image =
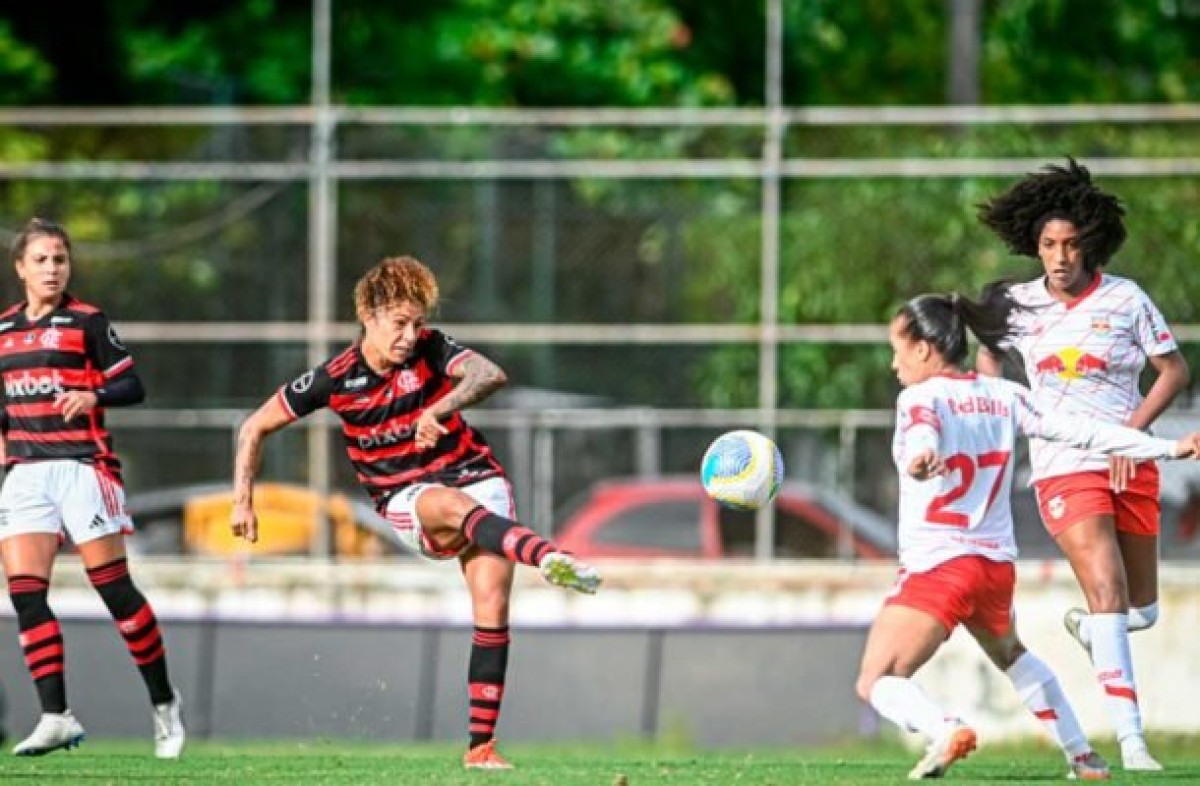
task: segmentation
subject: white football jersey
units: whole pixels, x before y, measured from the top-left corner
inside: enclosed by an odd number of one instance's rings
[[[910,572],[923,572],[947,560],[966,555],[980,555],[996,561],[1012,561],[1017,556],[1010,502],[1013,471],[1013,452],[1018,435],[1074,443],[1080,447],[1144,459],[1173,457],[1175,441],[1155,438],[1133,429],[1058,413],[1043,416],[1027,388],[1006,379],[966,373],[934,377],[904,389],[897,400],[897,418],[892,453],[900,475],[900,508],[899,535],[901,564]],[[906,472],[913,457],[930,447],[945,461],[947,474],[920,482]]]
[[[1160,311],[1138,285],[1129,279],[1104,274],[1097,276],[1088,290],[1071,302],[1060,302],[1047,291],[1043,278],[1013,286],[1012,294],[1016,301],[1029,309],[1013,314],[1014,336],[1007,344],[1020,353],[1035,401],[1040,411],[1078,415],[1110,423],[1124,424],[1143,399],[1138,382],[1148,357],[1168,354],[1178,347]],[[1108,469],[1108,458],[1098,453],[1034,438],[1031,442],[1032,481],[1078,472]]]

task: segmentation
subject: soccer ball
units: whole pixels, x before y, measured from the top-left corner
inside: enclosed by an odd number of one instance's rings
[[[778,492],[784,473],[782,457],[776,444],[763,434],[750,430],[736,430],[720,435],[707,449],[702,460],[701,477],[704,489],[711,498],[724,506],[744,510],[754,510],[770,503]]]

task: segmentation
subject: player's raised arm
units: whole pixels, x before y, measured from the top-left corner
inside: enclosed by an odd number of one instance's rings
[[[261,463],[262,444],[265,437],[289,424],[296,418],[284,407],[279,394],[270,398],[248,417],[239,429],[236,448],[233,484],[233,504],[231,514],[231,526],[233,534],[252,543],[258,541],[257,518],[253,508],[253,489],[254,481]]]
[[[1190,458],[1196,456],[1200,441],[1200,433],[1192,434],[1177,441],[1154,437],[1133,428],[1058,412],[1049,417],[1040,412],[1027,393],[1018,394],[1017,426],[1023,435],[1068,444],[1076,447],[1142,460]]]

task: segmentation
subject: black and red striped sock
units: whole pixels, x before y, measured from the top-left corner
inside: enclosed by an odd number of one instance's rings
[[[512,561],[537,567],[546,554],[555,550],[553,544],[519,523],[492,513],[482,505],[471,510],[463,521],[462,532],[469,541],[490,552],[507,558]]]
[[[510,639],[508,627],[490,628],[476,626],[474,630],[468,671],[469,703],[469,745],[472,749],[493,739],[503,697]]]
[[[61,713],[66,710],[65,663],[63,640],[59,624],[48,604],[49,581],[45,578],[26,575],[12,575],[8,581],[9,594],[18,618],[19,638],[27,667],[35,684],[42,711],[46,713]]]
[[[174,699],[174,692],[170,684],[163,641],[156,618],[150,605],[133,583],[128,571],[127,559],[120,558],[107,564],[87,570],[88,577],[111,613],[149,691],[151,702],[156,705],[166,703]]]

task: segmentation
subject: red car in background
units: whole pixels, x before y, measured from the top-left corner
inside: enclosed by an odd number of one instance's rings
[[[553,536],[558,546],[583,558],[602,557],[658,558],[662,557],[695,558],[751,557],[754,553],[755,513],[720,507],[707,496],[697,478],[684,476],[605,480],[593,486],[560,517]],[[797,482],[785,482],[774,502],[776,518],[774,556],[782,558],[821,558],[825,557],[894,558],[897,548],[896,523],[841,495]]]

